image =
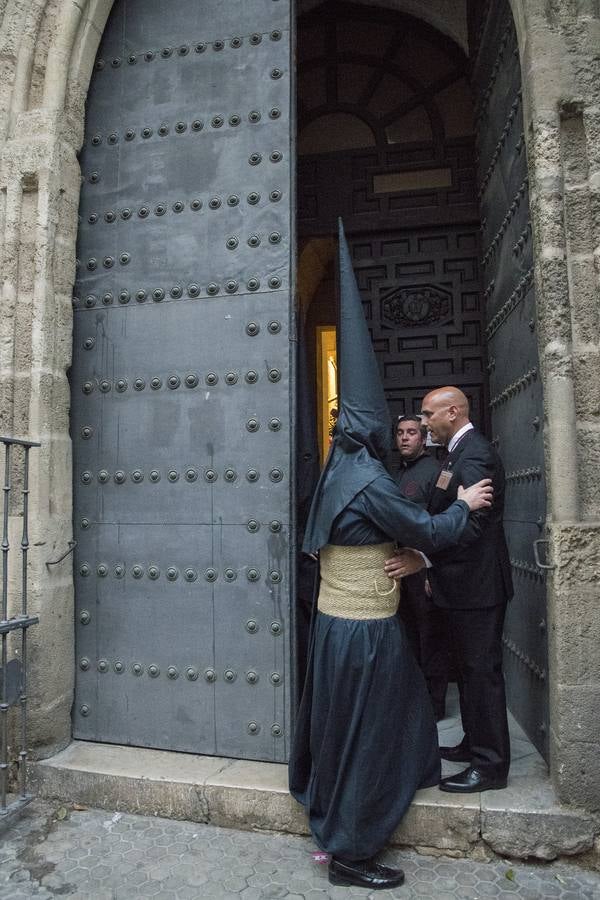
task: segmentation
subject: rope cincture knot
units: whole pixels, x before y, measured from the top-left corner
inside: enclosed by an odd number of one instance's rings
[[[373,582],[376,594],[380,597],[385,597],[390,595],[396,592],[398,587],[397,583],[392,579],[388,578],[387,580],[395,582],[387,590],[381,591],[377,583],[377,579],[373,578]]]

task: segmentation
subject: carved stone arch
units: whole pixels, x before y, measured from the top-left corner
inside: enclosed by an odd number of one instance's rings
[[[521,62],[523,62],[524,49],[527,42],[527,33],[529,14],[527,7],[530,7],[534,4],[527,4],[526,0],[508,0],[508,4],[511,10],[516,32],[517,44],[519,48],[521,56]]]
[[[97,48],[114,0],[83,0],[78,4],[65,0],[42,0],[31,4],[23,26],[18,26],[22,19],[22,8],[15,3],[8,3],[3,16],[2,31],[6,36],[16,31],[22,34],[15,67],[15,77],[11,92],[14,98],[11,107],[18,111],[26,107],[16,99],[23,94],[23,84],[29,88],[33,55],[37,42],[39,25],[50,10],[58,6],[56,17],[57,27],[48,50],[43,107],[62,108],[63,102],[57,103],[65,86],[67,96],[72,103],[79,106],[83,104]],[[356,0],[360,4],[393,9],[421,19],[452,39],[464,52],[468,52],[466,18],[453,19],[444,1],[435,3],[418,0]],[[512,11],[522,58],[525,51],[528,17],[523,0],[509,0]],[[325,0],[300,0],[298,7],[299,14],[318,7]],[[65,69],[64,76],[52,85],[54,75],[61,66]]]
[[[22,6],[11,0],[4,11],[0,29],[0,40],[9,50],[2,92],[5,98],[3,106],[7,111],[5,134],[13,138],[16,119],[19,114],[41,108],[58,112],[68,110],[75,120],[70,123],[77,125],[75,143],[81,130],[84,106],[95,55],[114,0],[82,0],[77,4],[69,0],[32,0],[24,12]],[[9,61],[12,56],[12,67]]]
[[[49,49],[45,77],[43,106],[53,109],[64,109],[68,102],[83,115],[83,109],[96,53],[114,0],[86,0],[78,5],[63,0],[56,35]]]
[[[39,51],[41,29],[48,4],[47,0],[39,0],[31,3],[24,17],[19,5],[11,0],[4,13],[0,33],[0,38],[5,47],[13,43],[12,66],[13,79],[9,79],[6,69],[1,90],[4,99],[3,108],[7,110],[5,134],[12,137],[15,118],[17,114],[27,109],[36,55]],[[9,65],[7,59],[5,65]]]

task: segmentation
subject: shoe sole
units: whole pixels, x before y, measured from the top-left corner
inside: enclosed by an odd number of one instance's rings
[[[438,786],[441,791],[452,793],[478,793],[490,790],[500,790],[507,787],[507,782],[485,786],[484,788],[454,788],[440,784]]]
[[[472,758],[464,756],[458,757],[451,757],[440,754],[441,758],[442,759],[449,762],[464,763],[470,763]]]
[[[354,886],[369,890],[390,890],[403,885],[405,880],[404,876],[400,879],[394,881],[383,885],[377,885],[361,883],[339,876],[329,874],[328,879],[331,884],[335,886],[353,887]]]

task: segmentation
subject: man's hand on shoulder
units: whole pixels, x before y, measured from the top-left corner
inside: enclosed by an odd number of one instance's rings
[[[402,548],[395,556],[385,562],[384,566],[384,570],[387,576],[396,580],[415,573],[426,567],[426,564],[422,554],[415,550],[410,548]]]
[[[483,509],[492,505],[493,497],[493,491],[492,480],[488,477],[467,488],[459,485],[458,489],[457,499],[466,502],[472,512],[479,509]]]

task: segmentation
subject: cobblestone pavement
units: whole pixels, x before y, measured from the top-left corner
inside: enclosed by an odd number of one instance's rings
[[[88,809],[72,809],[35,801],[11,827],[0,832],[0,900],[65,896],[98,900],[128,900],[132,898],[154,898],[158,900],[242,900],[324,900],[328,898],[410,898],[416,900],[483,900],[487,898],[539,900],[588,900],[600,898],[600,875],[565,863],[529,865],[499,859],[489,862],[422,856],[412,851],[386,851],[385,862],[401,866],[406,871],[406,884],[398,890],[373,892],[329,886],[326,866],[315,863],[311,856],[314,846],[308,839],[296,836],[235,831],[206,825]]]

